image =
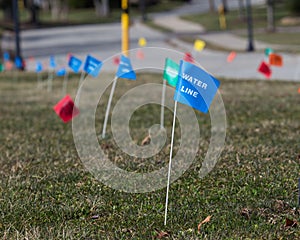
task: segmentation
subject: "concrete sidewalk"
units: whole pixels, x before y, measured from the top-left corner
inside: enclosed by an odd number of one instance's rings
[[[168,29],[178,35],[191,34],[199,38],[216,46],[227,50],[231,50],[242,51],[247,49],[248,42],[247,38],[243,38],[236,35],[228,31],[212,32],[209,33],[205,31],[205,28],[199,24],[184,20],[179,17],[180,16],[172,15],[171,16],[161,17],[157,17],[153,19],[153,22],[158,25]],[[270,44],[255,40],[254,41],[254,46],[256,50],[263,50],[268,47],[275,49],[280,49],[279,45]]]

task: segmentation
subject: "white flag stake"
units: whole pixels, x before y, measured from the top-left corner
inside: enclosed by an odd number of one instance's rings
[[[174,109],[173,122],[172,130],[171,141],[170,155],[169,162],[168,172],[167,189],[166,195],[165,210],[165,214],[164,225],[166,225],[167,221],[168,202],[169,189],[170,181],[171,170],[172,162],[173,145],[174,139],[174,135],[175,127],[176,117],[177,105],[177,101],[175,101]]]
[[[19,70],[17,67],[13,72],[13,77],[14,81],[18,81]]]
[[[107,107],[106,110],[106,112],[103,126],[102,135],[102,139],[104,139],[105,138],[106,130],[107,123],[110,110],[111,104],[115,89],[118,77],[116,76],[113,81],[113,83],[110,94]]]
[[[78,85],[78,94],[77,92],[78,97],[76,99],[76,105],[78,105],[80,100],[80,96],[81,92],[80,87],[83,81],[85,76],[85,72],[83,71],[82,70]]]
[[[38,72],[37,75],[37,88],[40,88],[42,83],[42,77],[40,72]]]
[[[69,72],[67,70],[66,73],[64,76],[63,84],[62,95],[65,96],[66,95],[67,87],[68,80],[69,76]]]
[[[161,115],[160,124],[160,128],[163,129],[164,127],[164,111],[165,97],[166,81],[167,80],[163,79],[163,85],[162,92],[161,107]]]
[[[54,75],[53,77],[54,73],[53,74],[54,70],[55,69],[49,69],[48,74],[47,89],[48,92],[52,92],[52,83],[53,79]]]

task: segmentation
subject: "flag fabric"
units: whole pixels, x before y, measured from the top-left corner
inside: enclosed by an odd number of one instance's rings
[[[65,68],[60,68],[62,69],[57,70],[56,75],[60,77],[61,76],[67,75],[66,74],[67,72]]]
[[[92,76],[96,78],[99,74],[102,67],[102,62],[99,60],[89,55],[86,58],[86,60],[84,66],[84,71]]]
[[[113,64],[118,66],[120,62],[120,58],[121,57],[117,56],[113,58]]]
[[[298,92],[300,95],[300,88],[298,88]]]
[[[280,67],[283,66],[283,60],[282,56],[279,55],[274,53],[270,53],[272,54],[269,54],[269,64],[271,65]]]
[[[236,56],[236,52],[234,51],[232,51],[232,53],[231,51],[227,57],[227,62],[229,62],[229,63],[233,61],[234,60]]]
[[[188,52],[186,52],[184,56],[183,60],[187,62],[194,63],[194,60],[192,54]]]
[[[136,75],[133,69],[131,64],[130,59],[123,55],[121,55],[118,71],[117,70],[116,76],[119,78],[124,78],[134,80],[136,80]]]
[[[143,47],[147,45],[147,43],[146,39],[142,37],[143,38],[139,38],[138,45],[139,43],[139,46]]]
[[[0,72],[3,72],[5,69],[3,64],[1,62],[0,64]]]
[[[265,50],[265,54],[267,57],[272,53],[274,52],[272,48],[266,48]]]
[[[219,87],[220,83],[218,80],[202,69],[188,62],[181,60],[179,68],[178,81],[174,95],[174,100],[192,107],[204,113],[207,113],[210,105]]]
[[[177,81],[178,81],[178,77],[179,65],[175,62],[169,58],[166,58],[165,63],[163,78],[168,82],[168,84],[174,87],[176,87]]]
[[[82,66],[82,62],[79,58],[75,58],[77,57],[71,55],[69,58],[68,65],[75,73],[78,73],[80,70],[81,64]]]
[[[8,52],[4,52],[3,55],[4,62],[5,61],[9,61],[10,59],[10,54]]]
[[[50,68],[56,68],[57,65],[56,64],[55,57],[54,56],[50,56],[50,60],[49,63]]]
[[[7,61],[5,61],[4,66],[5,66],[5,70],[12,70],[13,68],[13,62],[9,60]]]
[[[199,39],[198,39],[196,40],[195,40],[194,44],[194,48],[195,50],[200,52],[201,51],[203,50],[206,44],[205,42]]]
[[[19,57],[15,57],[15,66],[18,68],[22,68],[23,63],[22,65],[22,59]]]
[[[36,68],[35,69],[36,73],[38,73],[42,71],[43,70],[43,66],[41,62],[39,60],[36,64]]]
[[[143,51],[140,49],[136,52],[136,58],[142,60],[145,58]]]
[[[79,109],[75,106],[73,101],[69,95],[67,95],[57,103],[53,108],[57,115],[61,118],[63,122],[67,123],[79,114]]]
[[[262,73],[266,78],[270,78],[272,74],[272,72],[268,64],[263,61],[262,61],[258,68],[258,72]]]

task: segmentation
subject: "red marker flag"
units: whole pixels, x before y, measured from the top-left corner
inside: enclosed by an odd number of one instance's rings
[[[186,52],[184,56],[183,60],[187,62],[194,63],[194,60],[192,54],[188,52]]]
[[[232,52],[231,51],[227,57],[227,62],[231,62],[235,59],[236,55],[236,53],[237,52],[233,51]]]
[[[298,88],[298,92],[300,95],[300,88]]]
[[[282,56],[278,55],[279,54],[270,53],[269,56],[269,64],[275,66],[281,67],[283,65],[283,61]]]
[[[73,101],[69,95],[67,95],[57,103],[53,108],[56,113],[66,124],[68,122],[73,119],[72,118],[77,116],[79,113],[79,109],[75,106]]]
[[[262,61],[258,69],[258,71],[264,75],[265,75],[266,78],[270,78],[272,74],[272,72],[268,64],[267,64],[263,61]]]

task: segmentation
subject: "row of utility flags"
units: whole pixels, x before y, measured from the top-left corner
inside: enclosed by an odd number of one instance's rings
[[[279,67],[283,66],[283,60],[282,56],[276,53],[270,48],[266,48],[265,55],[268,59],[261,62],[258,67],[257,71],[262,74],[268,79],[272,77],[272,71],[271,66]],[[55,60],[55,56],[50,56],[49,65],[44,64],[40,61],[36,61],[35,72],[39,74],[45,70],[49,72],[55,71],[56,76],[64,76],[68,74],[68,71],[66,67],[60,67],[57,69],[58,65]],[[15,67],[19,69],[26,67],[26,61],[34,61],[34,58],[32,57],[26,60],[22,60],[18,57],[14,58],[14,62],[10,60],[9,52],[4,52],[3,57],[3,64],[0,64],[0,71],[11,70]],[[70,54],[68,54],[68,65],[75,73],[79,73],[82,62],[80,59],[76,58]],[[194,52],[201,52],[205,48],[206,44],[203,40],[197,39],[194,43]],[[227,58],[227,62],[229,63],[233,62],[237,55],[237,54],[234,50],[228,54]],[[191,53],[186,52],[183,60],[190,62],[194,62],[194,59]],[[89,60],[91,60],[90,56],[87,56],[84,66],[83,70],[89,74]],[[137,41],[140,47],[144,47],[147,45],[147,41],[145,38],[141,38]],[[144,52],[140,49],[137,53],[136,57],[139,59],[144,59]],[[117,56],[113,60],[114,65],[118,65],[120,60]],[[94,59],[91,61],[100,61]],[[94,73],[96,76],[97,72]]]
[[[179,64],[168,58],[166,58],[164,67],[161,106],[161,126],[163,129],[164,123],[164,107],[166,83],[175,88],[174,97],[174,111],[171,140],[171,145],[169,158],[169,162],[165,208],[165,214],[164,223],[166,226],[167,220],[168,200],[173,149],[176,114],[178,102],[189,106],[204,113],[207,113],[220,85],[218,80],[201,68],[193,64],[194,59],[191,53],[186,53]],[[136,75],[132,67],[130,59],[123,55],[114,59],[114,63],[118,65],[118,69],[115,75],[108,102],[103,127],[102,138],[105,138],[106,127],[110,109],[111,102],[115,91],[116,83],[119,78],[124,78],[132,80],[136,80]],[[70,55],[68,61],[69,68],[75,73],[79,73],[83,64],[83,70],[79,82],[80,87],[86,73],[96,78],[100,73],[102,66],[102,62],[89,54],[84,63],[77,57]],[[57,103],[53,108],[56,114],[66,123],[70,121],[80,113],[80,111],[70,96],[67,95]],[[270,66],[283,66],[282,57],[272,51],[272,49],[266,49],[265,53],[268,57],[268,62],[264,61],[260,64],[257,70],[267,78],[270,78],[272,73]],[[194,44],[194,50],[199,52],[203,50],[205,46],[205,42],[201,40],[196,40]],[[52,55],[49,61],[49,68],[53,71],[57,66],[55,59]],[[68,72],[64,67],[56,71],[56,76],[67,76]],[[37,61],[35,70],[38,75],[43,71],[43,64]],[[227,62],[232,62],[236,58],[237,52],[231,52],[227,58]],[[139,45],[143,48],[147,43],[144,38],[140,38]],[[23,66],[21,59],[16,59],[14,64],[18,67]],[[4,55],[4,63],[9,64],[9,56],[6,52]],[[136,57],[144,58],[141,50]],[[48,84],[50,79],[52,81],[53,76],[48,75]],[[65,87],[67,82],[63,82]]]
[[[175,103],[174,108],[173,124],[172,128],[171,143],[167,184],[167,189],[165,207],[165,218],[164,223],[166,226],[167,220],[168,201],[173,148],[177,104],[178,102],[192,107],[204,113],[207,113],[210,105],[214,97],[218,90],[220,83],[217,79],[202,69],[190,62],[181,60],[179,64],[168,58],[166,58],[163,76],[162,109],[164,109],[164,104],[165,86],[167,81],[171,86],[175,87],[174,98]],[[130,59],[123,55],[121,55],[118,69],[115,76],[108,102],[103,127],[102,137],[105,138],[105,133],[108,116],[109,114],[111,101],[113,96],[117,80],[120,78],[124,78],[132,80],[136,80],[136,75],[132,67]],[[65,122],[71,121],[73,117],[77,116],[80,112],[69,95],[67,95],[54,106],[54,110],[59,117]],[[93,76],[98,76],[102,65],[102,63],[97,64],[96,60],[89,56],[89,60],[85,65],[84,69],[88,69],[88,73]],[[78,59],[72,60],[70,59],[71,62],[75,61],[77,70],[79,66],[79,63]],[[163,128],[163,118],[161,118],[161,123]],[[161,116],[163,116],[165,112],[161,111]]]

